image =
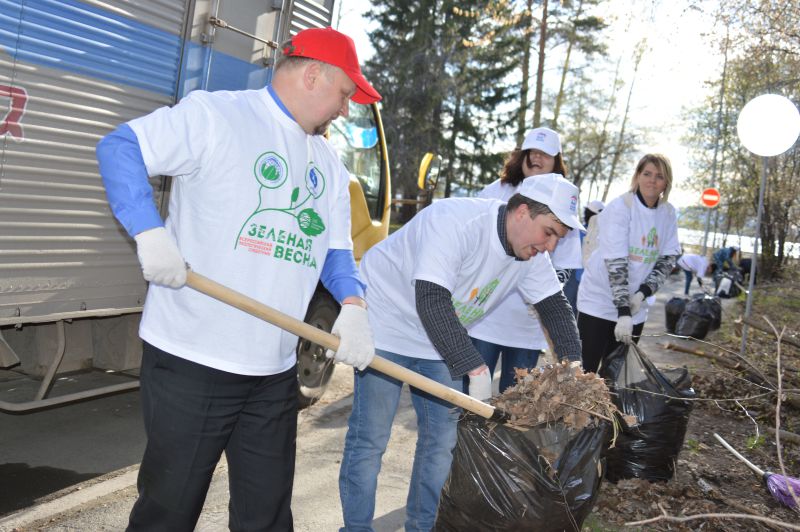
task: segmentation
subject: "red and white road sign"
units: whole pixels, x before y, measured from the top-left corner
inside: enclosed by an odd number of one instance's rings
[[[701,201],[704,206],[709,207],[714,207],[718,205],[720,201],[721,197],[719,190],[715,188],[706,188],[701,195]]]

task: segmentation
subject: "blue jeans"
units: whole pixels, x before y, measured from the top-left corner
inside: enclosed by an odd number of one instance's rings
[[[475,338],[471,338],[473,344],[481,355],[489,370],[493,375],[501,352],[502,354],[502,365],[499,386],[500,394],[509,387],[513,386],[516,382],[514,368],[524,368],[531,369],[535,368],[541,351],[537,349],[529,349],[504,346]],[[464,377],[464,393],[468,393],[468,378]]]
[[[577,294],[579,285],[578,272],[583,270],[574,270],[567,282],[563,287],[563,292],[570,304],[573,310],[573,312],[577,317]]]
[[[689,291],[691,286],[691,282],[693,278],[693,272],[690,270],[686,270],[684,269],[683,271],[685,275],[685,286],[684,293],[685,295],[689,295]]]
[[[403,382],[369,368],[364,371],[356,371],[354,379],[354,396],[339,479],[340,495],[343,510],[344,524],[342,531],[372,531],[378,473],[381,467],[381,460],[389,440],[393,421],[397,410]],[[406,507],[405,531],[428,531],[433,528],[442,487],[448,477],[457,436],[456,430],[460,409],[444,401],[411,387],[412,401],[418,420],[418,435],[413,467]],[[378,355],[454,389],[460,389],[461,379],[452,379],[444,361],[421,359],[396,354],[377,349]]]

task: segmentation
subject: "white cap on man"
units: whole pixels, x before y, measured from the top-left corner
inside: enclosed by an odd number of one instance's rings
[[[592,200],[587,204],[586,209],[596,214],[600,213],[605,207],[604,203],[600,200]]]
[[[551,129],[543,127],[539,127],[532,130],[527,134],[521,147],[521,151],[535,149],[554,157],[561,152],[561,144],[559,134]]]
[[[573,229],[585,230],[577,215],[577,210],[579,191],[577,187],[559,174],[552,173],[526,177],[519,185],[517,192],[531,199],[544,204],[549,208],[560,222]]]

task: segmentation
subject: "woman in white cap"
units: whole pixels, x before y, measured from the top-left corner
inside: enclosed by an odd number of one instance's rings
[[[647,318],[648,305],[642,303],[657,291],[673,268],[680,253],[675,208],[667,202],[672,184],[672,172],[669,160],[661,154],[647,154],[638,163],[632,179],[629,191],[611,201],[597,217],[598,237],[587,262],[578,292],[578,323],[582,341],[583,365],[586,371],[597,371],[602,360],[622,343],[637,342]]]
[[[482,356],[492,374],[502,352],[502,364],[499,388],[500,393],[515,383],[515,368],[530,369],[535,367],[542,349],[547,348],[547,340],[535,312],[531,312],[518,293],[511,293],[494,312],[476,323],[468,330],[473,343]],[[487,186],[479,193],[478,197],[506,201],[517,192],[520,184],[527,177],[553,173],[566,177],[567,169],[561,151],[561,143],[558,133],[548,128],[540,127],[530,131],[525,138],[521,148],[513,151],[506,160],[500,178]],[[571,230],[560,242],[550,257],[562,286],[568,279],[572,269],[581,267],[581,248],[577,230]]]

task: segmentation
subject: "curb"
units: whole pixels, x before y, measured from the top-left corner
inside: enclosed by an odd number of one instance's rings
[[[88,480],[81,484],[68,488],[69,492],[65,494],[11,514],[0,519],[0,532],[12,532],[23,531],[29,526],[44,520],[51,520],[56,516],[67,512],[97,499],[136,485],[139,468],[138,465],[110,473],[102,477]]]

